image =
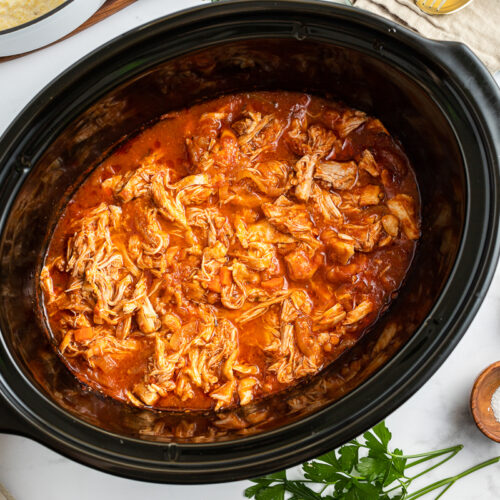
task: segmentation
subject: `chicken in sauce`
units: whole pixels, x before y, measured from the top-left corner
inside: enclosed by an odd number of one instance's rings
[[[225,96],[167,115],[120,146],[92,172],[70,201],[56,227],[40,277],[48,321],[59,352],[71,371],[84,383],[112,397],[135,405],[164,409],[219,409],[245,404],[294,385],[303,378],[315,374],[355,343],[385,310],[399,288],[412,259],[420,233],[418,188],[407,157],[379,120],[338,103],[305,94],[285,92],[258,92]]]

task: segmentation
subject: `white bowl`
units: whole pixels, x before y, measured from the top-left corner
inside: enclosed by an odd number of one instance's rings
[[[55,9],[33,20],[10,29],[0,31],[0,57],[20,54],[34,50],[54,42],[70,33],[79,26],[101,7],[105,0],[68,0]]]

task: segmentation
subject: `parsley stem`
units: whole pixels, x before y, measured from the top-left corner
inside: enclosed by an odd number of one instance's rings
[[[451,488],[451,486],[456,482],[454,481],[450,483],[438,494],[438,495],[435,500],[437,500],[443,496],[446,492],[447,490]]]
[[[480,469],[500,462],[500,456],[488,460],[468,469],[461,473],[432,483],[409,494],[408,490],[415,480],[437,468],[453,458],[463,449],[462,444],[425,453],[406,455],[396,448],[395,453],[388,450],[388,444],[391,434],[383,422],[373,428],[373,432],[364,433],[365,445],[356,440],[347,443],[346,448],[331,452],[303,465],[304,479],[288,480],[285,473],[273,474],[252,481],[258,483],[244,491],[247,498],[277,500],[283,500],[285,492],[290,492],[295,499],[307,500],[361,498],[367,498],[367,494],[372,498],[398,498],[402,500],[416,500],[432,492],[436,495],[435,500],[439,500],[458,480]],[[413,477],[409,475],[406,469],[419,465]],[[330,487],[335,487],[335,492],[326,494]],[[367,453],[358,454],[360,448],[366,449]]]
[[[410,482],[415,479],[423,475],[440,466],[451,459],[455,456],[461,451],[462,447],[460,447],[452,452],[445,458],[437,463],[417,474],[416,475],[409,478]],[[413,463],[406,466],[409,467],[416,464],[414,463],[416,462]],[[430,458],[435,458],[441,455],[437,455],[433,457]]]
[[[455,452],[456,455],[459,451],[463,449],[463,445],[456,445],[451,447],[433,451],[424,453],[408,455],[396,455],[389,453],[391,456],[395,456],[400,458],[411,459],[415,458],[418,459],[422,459],[421,461],[417,460],[411,463],[406,466],[407,468],[414,465],[418,465],[420,463],[445,454]]]
[[[419,477],[440,466],[455,456],[463,447],[462,445],[458,445],[454,451],[447,457],[441,461],[432,466],[428,468],[416,475],[408,478],[408,479],[405,483],[405,487],[408,488],[414,479]],[[430,457],[423,460],[418,461],[419,464],[431,458],[435,458],[445,453],[441,453],[440,455],[434,455]],[[393,491],[399,488],[399,486],[396,486],[386,491],[388,493]],[[408,469],[411,465],[415,465],[418,463],[416,462],[406,466]],[[452,485],[450,484],[446,489]],[[450,453],[447,449],[446,452]]]
[[[459,479],[464,477],[478,470],[493,464],[500,462],[500,456],[486,461],[468,469],[460,474],[446,478],[431,484],[411,494],[407,498],[407,500],[414,500],[423,496],[430,492],[442,487],[446,485],[445,492],[453,484]],[[437,498],[442,495],[442,492]]]
[[[454,452],[458,453],[462,448],[463,450],[463,445],[456,445],[451,447],[424,453],[407,455],[401,455],[392,453],[389,451],[385,451],[389,456],[404,459],[411,459],[415,458],[417,459],[421,459],[406,465],[407,468],[414,465],[418,465],[420,463],[445,454],[448,453]],[[359,444],[359,447],[362,448],[370,449],[370,447],[363,444]]]

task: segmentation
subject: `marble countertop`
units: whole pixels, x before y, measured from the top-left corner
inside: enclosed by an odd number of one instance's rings
[[[408,453],[416,453],[461,443],[466,446],[460,454],[427,478],[436,480],[460,472],[470,466],[500,454],[500,445],[490,441],[477,430],[469,411],[468,402],[472,383],[481,370],[491,363],[500,359],[500,270],[497,269],[492,285],[475,319],[463,339],[447,360],[421,390],[386,420],[393,434],[393,444]],[[130,500],[140,498],[151,500],[233,500],[243,497],[242,492],[249,483],[245,481],[217,485],[189,486],[177,486],[143,483],[111,476],[75,463],[30,440],[21,437],[0,434],[0,482],[15,500],[102,500]],[[0,64],[0,134],[36,93],[61,72],[90,51],[118,35],[145,22],[176,10],[179,6],[188,7],[202,3],[194,0],[140,0],[124,10],[72,38],[25,57]],[[462,480],[443,497],[455,500],[494,500],[500,498],[500,465],[494,465]]]

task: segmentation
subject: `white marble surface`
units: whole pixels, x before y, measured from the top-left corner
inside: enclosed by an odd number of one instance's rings
[[[394,435],[393,443],[407,452],[419,452],[461,443],[466,447],[456,458],[430,477],[434,480],[459,472],[471,465],[500,454],[500,445],[490,441],[477,430],[468,409],[468,399],[472,383],[480,371],[489,364],[500,359],[500,271],[497,271],[493,284],[475,320],[460,344],[431,380],[409,401],[386,420]],[[141,483],[111,476],[77,464],[27,439],[0,434],[0,482],[16,500],[130,500],[140,498],[151,500],[233,500],[241,497],[247,482],[205,486],[176,486]],[[23,58],[0,64],[0,135],[9,123],[37,92],[73,62],[108,40],[142,23],[178,9],[181,5],[187,7],[201,3],[193,0],[140,0],[123,11],[70,39]],[[500,465],[495,465],[463,480],[452,488],[445,498],[456,500],[492,500],[500,498]]]

